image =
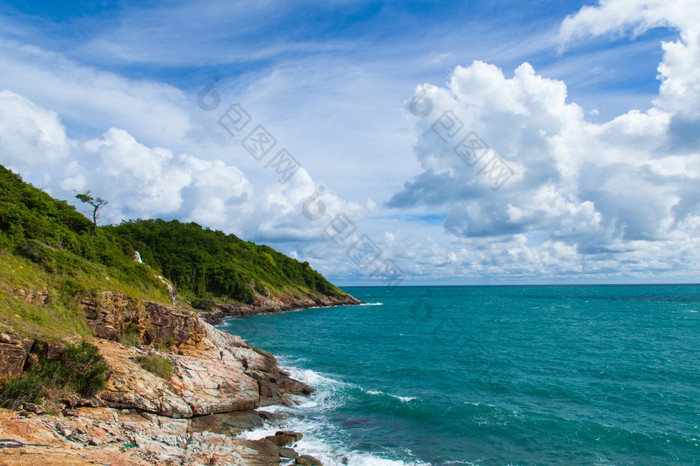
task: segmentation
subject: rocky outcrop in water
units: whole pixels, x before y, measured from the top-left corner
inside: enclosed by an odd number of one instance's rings
[[[354,305],[361,304],[361,301],[350,295],[338,296],[310,295],[301,297],[294,295],[285,295],[273,298],[259,294],[256,294],[253,302],[249,304],[235,304],[217,303],[212,311],[202,314],[203,318],[212,323],[217,323],[223,318],[229,316],[246,316],[281,312],[312,307],[322,307],[346,305]]]

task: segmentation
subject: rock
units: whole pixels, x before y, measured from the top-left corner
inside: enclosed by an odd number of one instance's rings
[[[269,436],[265,437],[265,439],[270,441],[276,445],[282,447],[293,445],[296,441],[294,436],[285,435],[281,435],[277,435]]]
[[[205,334],[198,316],[193,312],[174,306],[167,306],[157,303],[148,301],[144,303],[136,299],[128,297],[121,293],[103,292],[99,296],[81,299],[81,307],[91,329],[98,337],[115,341],[121,341],[128,329],[132,334],[129,338],[137,338],[140,343],[148,345],[155,343],[179,346],[185,344],[194,345],[201,341]]]
[[[0,336],[0,383],[19,376],[22,372],[31,349],[35,341],[16,335],[7,333]]]
[[[33,367],[38,363],[38,357],[37,355],[33,353],[29,353],[27,356],[23,370],[25,371],[29,370]]]
[[[46,342],[46,351],[45,355],[47,360],[51,361],[56,360],[60,360],[64,353],[66,349],[66,345],[60,342],[52,341],[48,341],[50,342]]]
[[[244,411],[240,412],[221,413],[191,418],[189,426],[190,431],[195,432],[205,432],[205,431],[224,434],[232,436],[236,436],[247,430],[251,430],[263,427],[264,423],[262,417],[255,411]]]
[[[279,447],[279,456],[283,458],[287,458],[294,459],[299,457],[299,454],[294,450],[290,448],[286,447]]]
[[[274,313],[310,307],[323,306],[353,305],[361,304],[361,301],[349,295],[337,297],[310,294],[305,296],[300,296],[289,294],[273,298],[256,293],[253,303],[247,304],[233,304],[217,303],[214,311],[208,313],[204,316],[210,323],[217,324],[226,316],[247,316],[261,314]]]
[[[101,402],[98,398],[94,397],[81,397],[74,394],[64,396],[60,401],[65,404],[70,408],[83,407],[96,407],[101,406]]]
[[[295,442],[299,441],[303,438],[303,434],[299,432],[291,431],[277,431],[275,435],[280,435],[289,436],[293,437]]]
[[[135,357],[146,355],[143,351],[105,340],[97,340],[96,344],[110,367],[111,373],[105,390],[99,394],[105,405],[121,408],[132,408],[177,418],[184,418],[219,413],[250,410],[260,406],[262,397],[268,402],[273,399],[282,399],[285,395],[281,388],[275,386],[273,380],[292,380],[285,376],[277,377],[279,368],[274,357],[253,347],[237,337],[223,333],[207,324],[200,323],[205,334],[197,346],[182,346],[178,349],[184,354],[163,354],[158,357],[166,357],[172,365],[172,376],[166,381],[148,372],[135,363]],[[244,372],[242,362],[243,358],[254,373]],[[266,392],[257,379],[266,380]]]
[[[46,412],[42,407],[32,403],[24,403],[23,406],[24,410],[28,411],[35,414],[40,415],[45,414]]]
[[[295,459],[295,464],[301,465],[305,465],[322,466],[322,462],[314,457],[309,455],[302,455]]]
[[[62,412],[63,416],[70,417],[75,417],[79,416],[79,412],[77,410],[69,408],[66,408],[62,410]]]
[[[277,413],[265,411],[257,410],[259,411],[256,411],[260,417],[264,420],[269,421],[279,421],[287,419],[290,416],[286,413]]]

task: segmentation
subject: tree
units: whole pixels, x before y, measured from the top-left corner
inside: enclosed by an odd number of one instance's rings
[[[97,223],[100,218],[100,210],[109,203],[105,200],[99,197],[95,198],[89,194],[92,192],[89,189],[86,193],[82,193],[76,194],[76,198],[80,200],[84,203],[88,203],[93,207],[92,218],[93,222],[93,226],[92,235],[94,235],[96,231],[97,227]]]

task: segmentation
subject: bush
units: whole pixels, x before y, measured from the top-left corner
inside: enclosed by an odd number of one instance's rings
[[[42,397],[42,389],[37,374],[33,372],[29,372],[11,380],[4,385],[0,390],[0,407],[12,410],[16,409],[21,403],[38,403]]]
[[[203,297],[198,297],[192,300],[191,304],[193,308],[201,310],[208,312],[213,309],[215,303],[213,298],[209,296],[205,296]]]
[[[84,395],[92,395],[103,389],[106,383],[106,375],[108,371],[108,367],[104,361],[98,350],[95,346],[84,341],[78,346],[68,345],[63,355],[63,367],[65,371],[65,379],[68,385],[77,392]]]
[[[90,396],[102,390],[105,386],[108,367],[95,346],[84,341],[79,345],[67,345],[66,349],[59,360],[41,360],[28,372],[6,383],[0,390],[0,407],[14,409],[22,403],[38,403],[44,395],[67,390],[86,396]]]
[[[151,355],[141,356],[136,357],[136,360],[142,368],[155,375],[167,380],[172,376],[172,364],[170,360],[159,356]]]

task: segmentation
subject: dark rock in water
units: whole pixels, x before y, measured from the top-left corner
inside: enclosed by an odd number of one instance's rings
[[[257,412],[262,419],[266,421],[278,421],[288,419],[289,415],[285,413],[279,413],[264,411],[257,411]]]
[[[317,294],[310,294],[306,296],[297,296],[288,294],[274,298],[268,297],[260,294],[256,294],[253,302],[249,304],[238,304],[216,303],[214,309],[201,316],[213,324],[218,324],[222,321],[223,317],[230,316],[246,316],[271,313],[276,313],[298,309],[321,306],[321,307],[345,305],[354,305],[361,304],[361,301],[351,295],[337,296],[328,296]]]
[[[298,394],[309,395],[313,392],[313,388],[288,376],[278,372],[265,372],[251,371],[249,374],[259,382],[260,394],[260,402],[261,406],[269,406],[282,404],[290,407],[294,404],[289,394]]]
[[[242,456],[245,463],[245,465],[258,466],[263,466],[278,465],[280,462],[280,453],[277,446],[270,442],[264,439],[262,440],[243,440],[239,442],[247,448]]]
[[[347,419],[342,423],[346,426],[353,427],[366,427],[374,425],[375,421],[369,418],[364,418],[360,417],[358,418],[351,418]]]
[[[286,447],[279,447],[279,456],[283,458],[287,458],[294,459],[299,457],[299,454],[294,450],[290,448]]]
[[[303,434],[299,432],[291,431],[278,431],[274,434],[278,436],[280,435],[293,437],[295,441],[296,442],[300,441],[303,437]]]
[[[295,459],[295,464],[299,465],[303,465],[322,466],[322,462],[316,458],[312,456],[308,455],[302,455]]]
[[[294,444],[296,440],[294,436],[286,435],[275,435],[271,436],[264,437],[268,440],[281,447],[289,446]]]

